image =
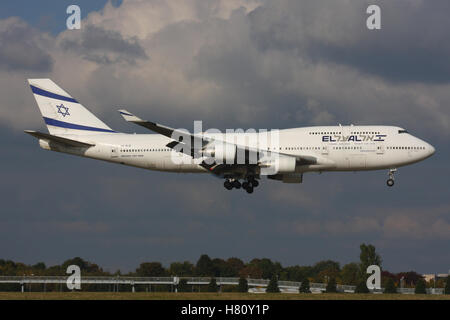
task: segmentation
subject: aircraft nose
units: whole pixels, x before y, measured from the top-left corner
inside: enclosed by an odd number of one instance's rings
[[[435,153],[435,148],[430,144],[428,144],[429,155],[431,156],[432,155]]]

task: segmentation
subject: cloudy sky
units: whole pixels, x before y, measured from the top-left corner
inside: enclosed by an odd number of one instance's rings
[[[201,254],[224,258],[236,256],[246,261],[255,257],[268,257],[285,265],[312,264],[322,259],[335,259],[343,264],[358,260],[360,243],[373,243],[383,257],[383,266],[393,272],[412,270],[425,273],[446,272],[450,269],[450,204],[449,195],[450,81],[449,0],[399,0],[394,1],[328,0],[207,0],[165,1],[159,0],[79,1],[83,18],[80,30],[66,30],[66,7],[74,1],[6,1],[0,2],[0,160],[0,258],[32,263],[56,264],[75,256],[80,256],[112,270],[130,271],[143,261],[160,261],[167,265],[172,261],[185,260],[196,261]],[[231,192],[224,189],[221,181],[208,175],[158,173],[45,151],[39,148],[35,139],[22,133],[24,129],[46,130],[26,80],[35,77],[52,79],[117,131],[147,133],[124,122],[115,110],[123,107],[143,117],[175,127],[192,128],[194,120],[202,120],[208,128],[284,128],[313,125],[360,124],[400,125],[435,146],[437,153],[426,161],[398,170],[395,188],[386,188],[387,172],[307,174],[300,185],[287,185],[267,180],[251,195],[235,190]],[[369,31],[366,26],[368,4],[381,6],[382,30]]]

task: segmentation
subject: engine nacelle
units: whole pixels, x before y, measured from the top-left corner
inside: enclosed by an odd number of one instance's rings
[[[282,181],[284,183],[302,183],[303,174],[301,173],[284,173],[286,174],[281,174],[269,175],[268,178],[270,179]]]
[[[237,148],[236,145],[232,144],[217,142],[214,144],[215,145],[210,147],[203,151],[203,155],[205,156],[212,157],[215,159],[216,163],[223,164],[234,164],[236,159],[237,152]]]
[[[41,148],[47,150],[51,150],[51,148],[48,140],[40,139],[39,140],[39,144]]]
[[[273,159],[270,159],[266,162],[261,165],[264,169],[261,173],[265,172],[266,175],[271,175],[283,173],[294,173],[296,168],[296,158],[288,156],[287,156],[280,155]]]

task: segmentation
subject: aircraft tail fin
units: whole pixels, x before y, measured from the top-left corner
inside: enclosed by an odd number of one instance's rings
[[[91,134],[95,132],[102,133],[115,133],[112,129],[99,119],[65,91],[49,79],[28,79],[31,89],[49,131],[51,135],[58,134],[69,134],[84,135]]]

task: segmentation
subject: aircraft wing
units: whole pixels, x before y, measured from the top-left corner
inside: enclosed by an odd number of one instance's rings
[[[131,122],[144,127],[150,130],[163,135],[172,139],[166,146],[177,151],[182,152],[194,158],[204,157],[204,161],[200,165],[209,171],[216,174],[221,174],[224,172],[232,170],[232,168],[241,165],[229,164],[218,164],[203,155],[203,151],[208,149],[209,146],[214,144],[215,140],[200,134],[194,134],[181,130],[172,128],[159,124],[141,119],[128,111],[124,110],[118,110],[126,121]],[[295,158],[298,164],[312,164],[316,163],[317,158],[310,156],[297,156],[271,151],[245,147],[236,145],[237,150],[245,154],[245,159],[257,159],[257,162],[250,164],[241,164],[244,166],[257,166],[261,165],[261,160],[270,162],[271,158],[282,155],[284,157]],[[191,148],[186,148],[186,142],[190,142]],[[196,145],[200,148],[195,149]],[[216,141],[222,143],[224,141]]]
[[[209,138],[202,135],[192,134],[187,131],[176,129],[152,122],[145,120],[143,120],[131,113],[126,110],[119,110],[119,112],[126,121],[139,125],[157,133],[158,133],[174,140],[165,146],[173,149],[177,146],[185,146],[189,142],[191,148],[177,148],[184,150],[184,153],[194,157],[199,157],[198,150],[194,150],[194,146],[200,146],[198,147],[203,148],[207,145],[213,141],[213,140]]]

